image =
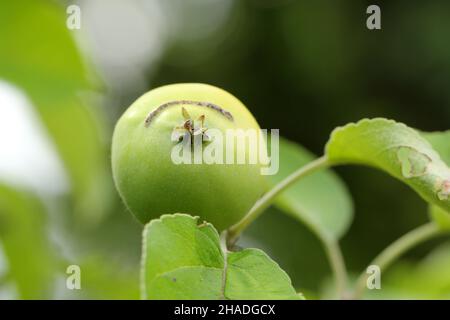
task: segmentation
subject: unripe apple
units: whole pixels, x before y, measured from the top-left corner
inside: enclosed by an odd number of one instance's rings
[[[125,112],[117,123],[114,132],[112,146],[112,168],[116,187],[127,206],[140,222],[145,223],[163,214],[180,213],[187,213],[212,223],[218,230],[223,230],[239,221],[266,189],[266,180],[260,171],[262,165],[259,157],[257,163],[250,164],[246,156],[246,164],[226,163],[225,156],[232,151],[236,156],[239,151],[249,152],[248,144],[244,146],[236,142],[231,146],[224,144],[223,149],[225,163],[175,164],[172,156],[174,148],[185,135],[202,135],[204,139],[201,143],[206,148],[210,143],[208,133],[214,129],[223,133],[224,141],[227,129],[253,129],[259,133],[259,126],[253,116],[239,100],[229,93],[214,86],[203,84],[186,83],[169,85],[154,89],[137,99]]]

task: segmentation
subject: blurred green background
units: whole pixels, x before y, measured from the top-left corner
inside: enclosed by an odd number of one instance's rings
[[[125,109],[141,94],[160,85],[183,82],[203,82],[221,87],[235,95],[247,105],[263,128],[279,128],[281,135],[304,146],[316,154],[321,154],[332,128],[367,117],[388,117],[425,131],[445,130],[450,128],[450,1],[380,1],[382,29],[371,31],[366,28],[366,8],[372,1],[328,0],[303,1],[285,0],[137,0],[33,1],[0,1],[0,298],[66,298],[121,299],[138,298],[138,276],[141,226],[124,207],[114,189],[110,169],[110,143],[114,124]],[[381,249],[407,231],[427,221],[427,205],[409,188],[379,171],[358,167],[344,167],[336,170],[348,186],[354,200],[355,219],[342,241],[343,252],[351,273],[359,273]],[[271,208],[247,232],[241,244],[264,248],[290,275],[295,287],[314,299],[326,295],[331,272],[320,243],[304,225]],[[450,252],[445,244],[435,250],[442,238],[414,249],[383,278],[386,290],[372,298],[450,298]],[[66,267],[71,264],[81,265],[83,290],[67,290],[66,285]],[[81,10],[81,29],[67,29],[67,7],[75,3]]]

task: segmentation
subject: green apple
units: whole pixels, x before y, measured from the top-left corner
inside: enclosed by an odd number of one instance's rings
[[[218,230],[223,230],[239,221],[266,190],[266,178],[261,173],[262,161],[250,163],[247,156],[245,163],[208,163],[194,164],[174,162],[172,155],[175,146],[181,143],[177,140],[187,134],[194,135],[199,133],[205,136],[201,143],[205,149],[210,143],[207,138],[216,139],[207,136],[212,129],[222,133],[225,140],[227,129],[251,129],[259,132],[259,125],[245,106],[236,97],[221,89],[207,84],[186,83],[169,85],[154,89],[137,99],[125,112],[117,123],[114,132],[112,146],[112,168],[116,187],[127,206],[140,222],[145,223],[164,214],[179,213],[187,213],[212,223]],[[230,152],[249,151],[249,146],[236,143],[229,145],[224,143],[223,150],[224,156]]]

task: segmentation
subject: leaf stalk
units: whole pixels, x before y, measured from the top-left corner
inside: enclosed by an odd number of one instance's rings
[[[262,196],[242,219],[228,230],[228,246],[232,247],[236,242],[243,231],[270,206],[278,195],[300,179],[329,165],[328,159],[324,156],[322,156],[300,168],[279,183],[269,191]]]

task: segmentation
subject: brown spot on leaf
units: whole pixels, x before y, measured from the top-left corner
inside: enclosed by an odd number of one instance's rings
[[[449,199],[450,195],[450,180],[445,180],[441,185],[437,195],[440,200],[445,200]]]
[[[406,178],[418,177],[426,174],[428,169],[428,165],[432,162],[431,158],[427,155],[422,153],[411,147],[407,146],[402,146],[397,149],[397,158],[400,163],[402,175]]]

